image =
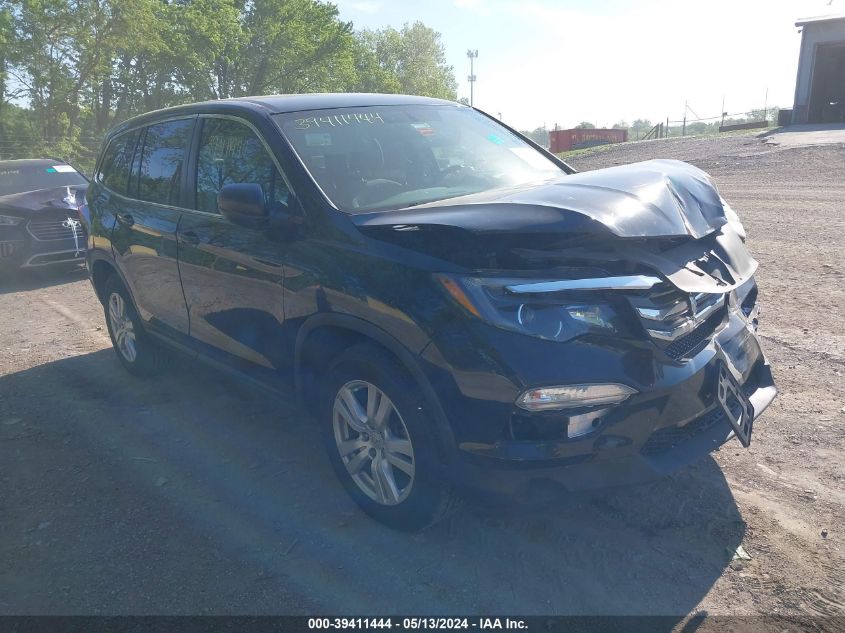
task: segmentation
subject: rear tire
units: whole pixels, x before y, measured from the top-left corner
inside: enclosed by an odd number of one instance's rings
[[[361,344],[346,350],[332,364],[320,399],[321,411],[320,418],[325,446],[334,470],[350,496],[371,517],[393,528],[406,531],[422,530],[442,519],[454,507],[455,497],[454,488],[445,476],[438,459],[434,424],[426,415],[423,400],[418,388],[396,360],[375,345]]]
[[[122,282],[116,274],[112,274],[106,281],[103,291],[105,320],[114,349],[122,365],[133,375],[147,377],[161,373],[170,364],[171,354],[146,333],[129,294]]]

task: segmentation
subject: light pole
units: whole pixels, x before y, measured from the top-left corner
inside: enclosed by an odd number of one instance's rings
[[[476,81],[476,77],[474,73],[474,59],[478,57],[478,50],[471,50],[471,49],[467,51],[467,56],[470,60],[471,67],[470,71],[470,75],[468,76],[468,80],[470,84],[470,92],[471,90],[470,103],[471,107],[473,106],[474,92],[474,82]]]

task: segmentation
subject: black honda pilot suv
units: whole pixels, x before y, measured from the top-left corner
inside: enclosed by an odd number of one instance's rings
[[[368,514],[394,527],[417,530],[441,517],[460,487],[520,497],[551,489],[580,490],[643,481],[680,468],[735,437],[747,447],[755,420],[777,395],[771,372],[758,342],[756,268],[739,219],[704,172],[683,162],[659,160],[581,173],[481,111],[448,101],[399,95],[329,94],[242,98],[176,107],[133,118],[108,133],[90,188],[87,263],[120,362],[133,374],[148,375],[163,369],[174,348],[282,391],[292,389],[322,429],[329,458],[346,490]]]

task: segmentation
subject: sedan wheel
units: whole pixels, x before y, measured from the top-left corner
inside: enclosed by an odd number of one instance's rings
[[[351,478],[361,491],[374,501],[385,506],[394,506],[403,502],[411,493],[414,483],[416,471],[413,446],[405,422],[388,396],[374,384],[360,380],[353,380],[343,385],[335,396],[332,418],[335,443],[341,459]]]

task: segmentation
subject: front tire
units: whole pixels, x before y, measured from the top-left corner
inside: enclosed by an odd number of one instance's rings
[[[145,332],[128,292],[115,273],[106,282],[104,289],[104,311],[108,330],[113,346],[122,365],[133,375],[147,377],[160,373],[169,365],[170,354],[156,342]]]
[[[326,450],[335,471],[348,493],[367,514],[390,527],[407,531],[420,530],[442,519],[455,503],[453,487],[444,476],[438,460],[434,425],[428,418],[418,389],[394,359],[375,346],[364,344],[346,350],[332,366],[323,392],[321,421]]]

